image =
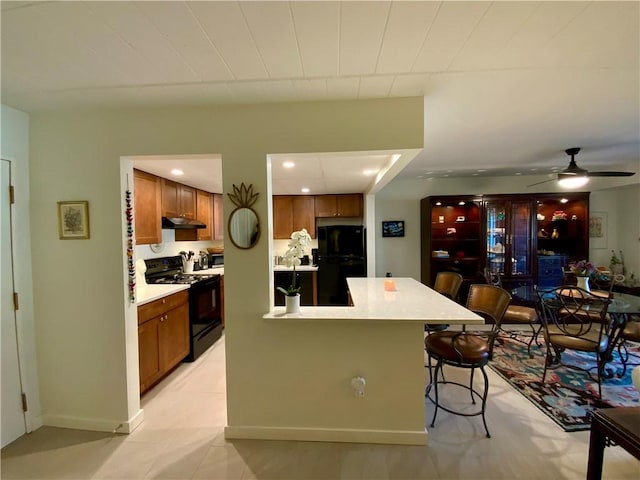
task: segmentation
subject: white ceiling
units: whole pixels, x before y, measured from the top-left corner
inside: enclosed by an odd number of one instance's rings
[[[16,2],[2,1],[2,103],[27,111],[79,108],[203,105],[425,96],[425,149],[398,175],[398,179],[510,174],[539,175],[567,165],[566,147],[582,147],[577,164],[592,170],[640,169],[640,2],[278,2]],[[348,154],[355,179],[363,167],[382,160],[377,156]],[[295,174],[309,178],[331,169],[318,168],[318,158],[306,160],[312,170],[302,173],[303,161]],[[321,159],[345,164],[345,158]],[[324,179],[325,189],[338,180]],[[279,174],[274,167],[274,184]]]

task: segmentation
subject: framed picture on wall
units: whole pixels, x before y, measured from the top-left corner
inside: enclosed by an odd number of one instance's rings
[[[589,239],[591,248],[598,249],[607,248],[607,214],[604,212],[591,212],[589,218]]]
[[[405,237],[405,232],[404,221],[382,221],[382,237]]]
[[[69,239],[87,239],[90,237],[89,212],[88,201],[62,201],[58,203],[58,222],[59,238],[64,240]]]

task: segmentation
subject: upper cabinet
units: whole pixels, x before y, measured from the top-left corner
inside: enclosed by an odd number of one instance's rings
[[[161,243],[162,239],[161,224],[161,185],[160,178],[142,171],[134,170],[134,194],[136,245]]]
[[[197,234],[197,240],[212,240],[213,220],[213,203],[212,194],[208,192],[200,190],[196,190],[196,219],[206,225],[206,228],[196,230]]]
[[[273,209],[274,231],[273,239],[289,239],[292,232],[300,230],[303,228],[307,230],[311,237],[315,239],[315,200],[317,197],[306,195],[282,195],[278,196],[273,196]]]
[[[213,229],[212,234],[214,240],[224,240],[224,223],[223,200],[223,194],[213,193]]]
[[[315,196],[315,217],[361,217],[363,214],[363,196],[360,194],[339,194],[335,195],[321,195]]]
[[[162,216],[169,217],[178,217],[192,219],[196,219],[196,189],[192,187],[162,178]]]

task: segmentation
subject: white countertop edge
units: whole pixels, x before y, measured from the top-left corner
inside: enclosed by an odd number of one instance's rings
[[[299,265],[301,266],[296,266],[296,272],[314,272],[318,270],[318,266],[303,265]],[[288,267],[284,265],[275,265],[277,266],[273,266],[273,271],[276,272],[280,272],[284,271],[287,272],[291,272],[293,271],[293,267]]]
[[[300,312],[295,314],[287,314],[284,307],[275,307],[273,311],[263,315],[262,319],[269,320],[309,320],[332,321],[365,321],[388,322],[407,322],[425,324],[454,324],[481,325],[486,324],[482,318],[436,319],[423,317],[398,317],[378,316],[358,311],[357,307],[300,307]]]
[[[166,296],[174,294],[189,288],[189,284],[179,284],[161,285],[153,284],[151,285],[145,284],[136,286],[136,305],[140,306]]]
[[[263,315],[263,319],[276,320],[354,320],[452,324],[481,325],[485,323],[484,319],[461,305],[441,295],[430,288],[411,278],[393,278],[396,288],[392,293],[384,290],[385,278],[348,278],[347,280],[354,306],[350,307],[341,306],[301,307],[299,313],[287,314],[284,307],[275,307],[269,312]]]

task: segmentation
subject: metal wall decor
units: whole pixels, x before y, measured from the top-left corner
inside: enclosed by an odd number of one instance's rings
[[[260,235],[259,217],[252,207],[258,199],[259,193],[254,193],[252,184],[246,186],[243,182],[239,187],[233,184],[233,192],[227,195],[237,207],[231,212],[228,223],[229,236],[233,244],[237,247],[243,249],[248,249],[254,247],[258,240]]]

